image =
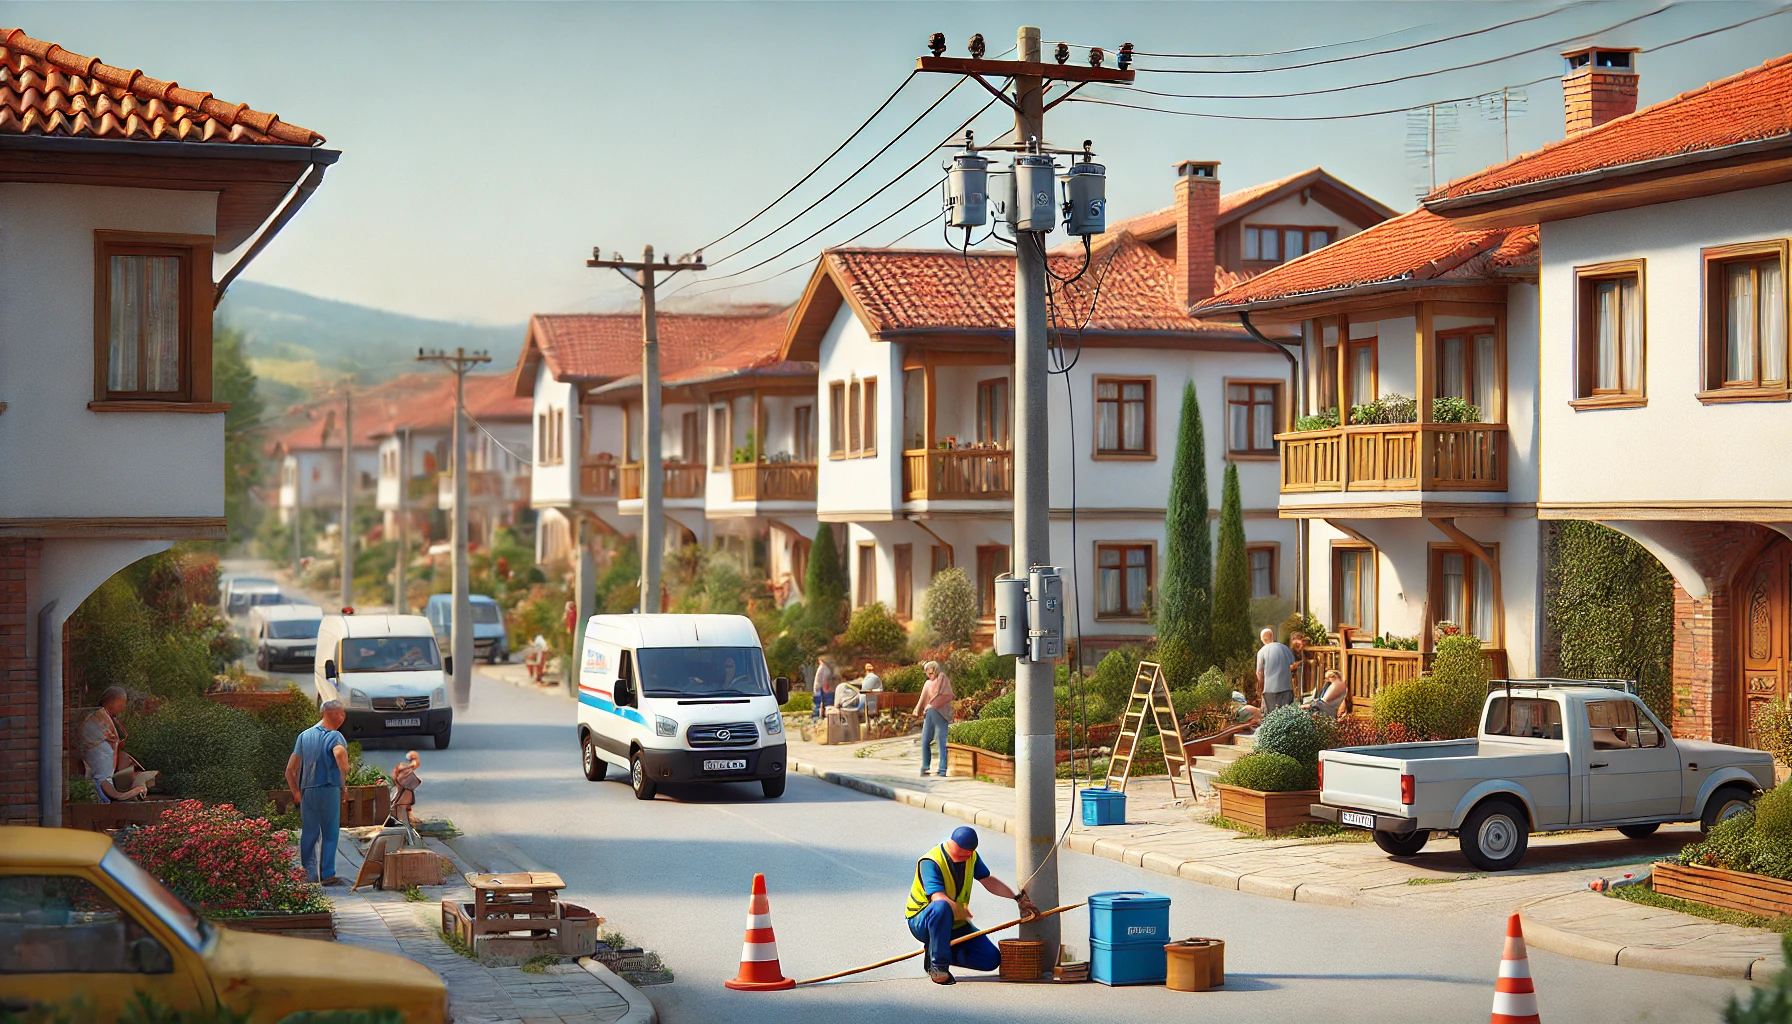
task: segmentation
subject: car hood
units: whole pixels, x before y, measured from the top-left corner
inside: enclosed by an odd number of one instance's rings
[[[258,1019],[276,1020],[299,1010],[359,1010],[387,1006],[400,1012],[407,1024],[440,1024],[446,1018],[446,990],[442,979],[431,970],[409,959],[345,944],[221,929],[207,965],[220,1001],[238,1010],[253,1010]]]

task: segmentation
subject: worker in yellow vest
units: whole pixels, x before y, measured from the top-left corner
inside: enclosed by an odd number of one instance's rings
[[[948,840],[918,860],[906,909],[907,922],[913,936],[926,945],[925,965],[929,978],[938,985],[950,985],[956,982],[949,969],[952,965],[980,971],[991,971],[1000,967],[1000,954],[995,944],[983,936],[953,946],[952,939],[975,932],[968,906],[974,880],[997,897],[1016,900],[1025,919],[1038,913],[1026,892],[1016,893],[1005,883],[993,876],[977,854],[978,834],[971,826],[957,827]]]

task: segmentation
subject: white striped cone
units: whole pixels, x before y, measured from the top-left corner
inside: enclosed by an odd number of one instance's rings
[[[755,874],[739,972],[736,978],[725,981],[725,987],[738,990],[776,990],[794,988],[795,980],[782,976],[770,914],[765,875]]]
[[[1506,940],[1496,985],[1490,1024],[1541,1024],[1519,914],[1515,913],[1509,917]]]

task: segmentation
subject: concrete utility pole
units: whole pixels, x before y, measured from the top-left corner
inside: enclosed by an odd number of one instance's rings
[[[340,605],[345,608],[353,606],[354,545],[353,540],[353,470],[352,391],[345,385],[343,394],[344,402],[341,487],[341,510],[339,544],[341,566]]]
[[[1015,407],[1013,537],[1012,573],[1024,577],[1032,567],[1050,565],[1047,400],[1047,299],[1046,232],[1015,229]],[[1039,908],[1055,906],[1059,903],[1056,860],[1054,665],[1021,657],[1016,662],[1016,714],[1017,876]],[[1059,46],[1059,64],[1042,61],[1040,28],[1025,25],[1017,31],[1017,60],[982,60],[982,36],[972,38],[973,59],[943,57],[938,43],[933,57],[918,58],[917,70],[970,76],[1012,108],[1016,118],[1013,136],[996,145],[982,148],[1039,154],[1045,148],[1043,113],[1087,82],[1131,83],[1132,71],[1100,67],[1100,53],[1092,53],[1089,67],[1064,64],[1066,48]],[[1020,938],[1044,942],[1047,949],[1058,949],[1061,931],[1058,917],[1021,924]],[[1045,95],[1049,82],[1076,83],[1048,105]],[[990,83],[991,79],[1013,78],[1011,97]],[[1028,196],[1015,197],[1021,209],[1039,204]]]
[[[407,602],[408,520],[408,495],[410,475],[409,454],[409,427],[398,431],[398,492],[397,501],[398,547],[394,575],[394,609],[400,615],[408,612]]]
[[[639,611],[647,613],[660,611],[664,523],[661,406],[656,299],[657,282],[682,270],[705,270],[701,254],[681,256],[676,264],[666,255],[656,264],[652,245],[645,246],[641,262],[624,261],[618,253],[605,261],[598,246],[586,266],[614,268],[641,291],[643,331],[642,370],[642,481],[643,515],[639,540],[642,569]]]
[[[451,653],[452,661],[452,701],[456,712],[465,712],[470,702],[470,682],[475,649],[471,619],[469,589],[467,491],[464,381],[471,367],[491,361],[485,352],[471,353],[459,347],[455,353],[419,351],[418,361],[439,363],[456,374],[455,413],[452,426],[452,467],[454,486],[451,532],[452,570]]]

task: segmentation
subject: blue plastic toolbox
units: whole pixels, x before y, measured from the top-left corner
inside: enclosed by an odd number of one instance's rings
[[[1097,787],[1081,791],[1082,823],[1086,826],[1124,824],[1126,816],[1126,800],[1124,792]]]
[[[1090,977],[1096,982],[1112,986],[1143,984],[1163,984],[1166,979],[1166,956],[1163,940],[1141,944],[1112,944],[1099,939],[1091,939],[1091,962]]]
[[[1160,947],[1169,940],[1169,912],[1171,901],[1168,896],[1142,891],[1111,891],[1093,894],[1088,901],[1091,940],[1115,947],[1154,944]],[[1162,972],[1162,953],[1158,954],[1160,976]]]

